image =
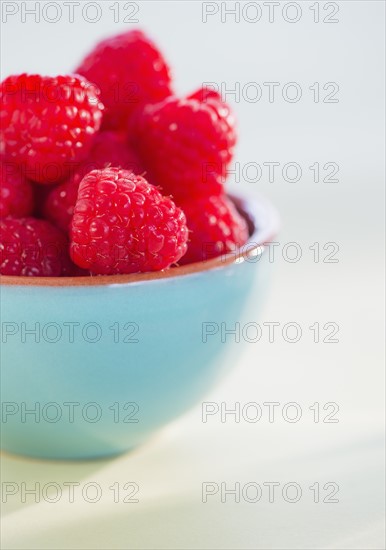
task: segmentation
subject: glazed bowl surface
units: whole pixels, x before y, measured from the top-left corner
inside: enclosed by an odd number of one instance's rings
[[[266,290],[270,267],[266,257],[266,244],[272,241],[277,233],[278,221],[275,209],[264,199],[236,199],[235,203],[250,222],[251,232],[250,240],[240,251],[213,260],[174,268],[161,273],[100,277],[55,278],[1,277],[1,448],[9,452],[43,458],[66,459],[87,459],[119,454],[135,447],[202,399],[216,381],[234,365],[242,343],[228,337],[226,330],[244,322],[256,321]]]

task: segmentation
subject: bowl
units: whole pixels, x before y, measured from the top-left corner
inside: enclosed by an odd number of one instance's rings
[[[90,459],[120,454],[141,444],[162,427],[196,404],[235,363],[241,349],[243,323],[255,321],[266,292],[270,263],[264,260],[266,245],[276,236],[278,221],[275,209],[263,198],[232,198],[250,225],[250,240],[240,251],[202,262],[173,268],[163,272],[129,275],[61,278],[1,277],[1,395],[2,399],[1,446],[5,451],[35,457],[57,459]]]

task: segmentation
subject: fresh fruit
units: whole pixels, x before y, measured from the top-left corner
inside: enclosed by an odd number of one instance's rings
[[[66,275],[70,273],[72,269],[68,251],[68,241],[64,233],[45,220],[39,220],[31,217],[15,219],[10,217],[0,220],[0,273],[3,275],[44,276],[48,277]]]
[[[68,232],[70,225],[77,197],[79,185],[82,178],[76,174],[65,182],[58,185],[53,188],[44,200],[42,208],[42,215],[57,227],[64,231]]]
[[[173,95],[169,67],[154,43],[140,30],[131,30],[103,40],[86,56],[73,75],[52,77],[23,74],[10,76],[0,83],[0,161],[1,273],[44,276],[70,276],[122,274],[161,270],[177,265],[200,261],[235,251],[249,238],[247,224],[225,192],[225,182],[236,144],[235,120],[229,106],[213,88],[203,87],[182,99]]]
[[[216,95],[202,96],[203,92],[199,91],[185,99],[169,98],[155,105],[147,105],[137,119],[135,127],[136,147],[153,184],[160,185],[164,193],[171,194],[176,201],[192,198],[219,195],[223,192],[227,169],[232,158],[236,139],[233,117],[228,106]]]
[[[32,213],[34,205],[32,185],[21,173],[15,162],[9,162],[0,160],[0,218],[9,216],[18,217],[28,216]]]
[[[181,207],[186,215],[189,234],[188,250],[179,263],[184,264],[205,260],[225,254],[229,252],[237,252],[246,242],[248,238],[248,229],[246,221],[239,213],[231,200],[224,196],[214,196],[198,200],[185,202],[181,203]]]
[[[143,272],[166,269],[178,261],[185,254],[187,247],[188,232],[184,213],[178,208],[170,198],[165,197],[142,177],[118,168],[91,171],[80,183],[77,200],[71,225],[71,244],[70,251],[72,259],[78,266],[89,269],[92,273],[105,275]]]
[[[199,88],[199,89],[187,96],[187,99],[196,99],[201,102],[208,102],[215,101],[221,103],[223,103],[220,93],[210,88],[204,87]]]
[[[92,82],[98,85],[101,91],[101,97],[106,109],[104,120],[104,127],[113,129],[122,128],[126,129],[130,115],[142,104],[158,102],[171,94],[171,79],[169,69],[162,55],[152,41],[142,32],[138,30],[133,30],[109,38],[101,42],[90,52],[77,69],[76,72],[83,75]]]
[[[91,151],[87,159],[74,168],[73,173],[68,180],[52,189],[46,199],[43,208],[44,216],[58,227],[68,232],[71,221],[78,192],[80,182],[86,174],[95,169],[102,169],[110,165],[130,170],[137,174],[143,173],[143,169],[138,158],[126,142],[126,138],[118,133],[109,131],[105,131],[99,133],[96,137]]]
[[[50,77],[22,74],[8,77],[1,83],[0,92],[1,109],[0,113],[2,153],[6,158],[22,165],[25,177],[41,183],[50,183],[65,178],[69,168],[69,163],[78,162],[86,157],[92,144],[94,136],[101,124],[103,104],[99,101],[97,88],[83,77],[77,75]]]

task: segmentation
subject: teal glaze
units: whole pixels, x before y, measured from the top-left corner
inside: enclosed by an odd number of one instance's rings
[[[99,286],[24,286],[2,285],[1,292],[2,348],[1,357],[1,392],[2,396],[1,447],[7,451],[36,457],[74,459],[102,457],[121,453],[139,445],[160,428],[201,400],[215,382],[233,365],[243,343],[235,344],[233,337],[222,343],[220,334],[202,340],[202,322],[210,322],[234,327],[236,322],[256,321],[266,289],[269,266],[267,258],[261,257],[191,274],[156,280]],[[260,201],[253,206],[253,214],[257,217],[258,231],[252,238],[263,242],[266,235],[273,236],[276,229],[275,211],[266,203]],[[31,333],[22,340],[22,322],[28,330],[38,324],[39,343]],[[82,330],[89,322],[100,327],[99,341],[90,342],[96,335],[95,325],[82,337]],[[139,329],[130,342],[124,342],[135,325],[122,329],[128,323],[135,323]],[[38,404],[40,415],[22,414],[24,408],[32,409]],[[72,343],[67,323],[76,323]],[[111,328],[116,322],[120,328],[119,338]],[[6,329],[18,331],[14,335],[6,334]],[[70,417],[71,406],[74,412],[73,422]],[[137,403],[129,406],[124,410],[125,403]],[[62,332],[57,332],[57,324]]]

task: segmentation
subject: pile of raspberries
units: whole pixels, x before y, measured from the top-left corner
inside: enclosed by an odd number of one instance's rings
[[[234,118],[229,107],[215,91],[203,88],[182,99],[173,94],[169,67],[152,41],[138,29],[101,41],[86,57],[73,74],[54,77],[24,74],[10,76],[1,83],[0,176],[0,274],[19,276],[76,276],[126,274],[162,270],[175,266],[206,260],[238,249],[248,238],[247,224],[225,192],[224,183],[236,141]]]

